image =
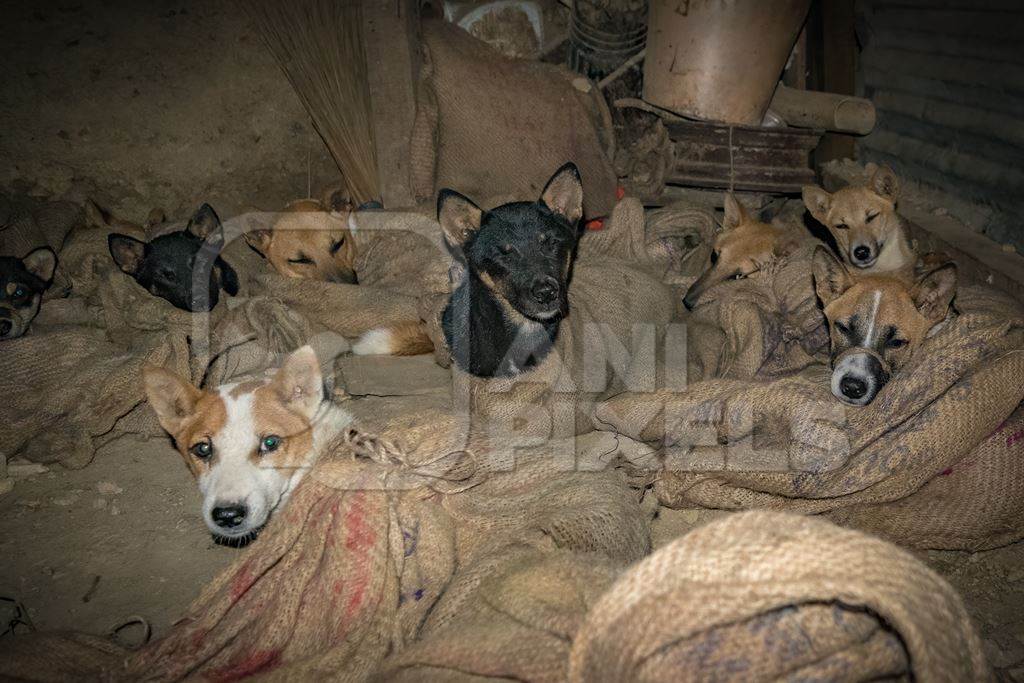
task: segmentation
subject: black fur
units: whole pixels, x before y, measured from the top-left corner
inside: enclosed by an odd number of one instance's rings
[[[460,368],[476,376],[491,377],[511,376],[535,366],[550,352],[563,319],[568,313],[568,289],[579,232],[579,220],[573,220],[549,207],[544,201],[510,203],[482,213],[468,199],[450,190],[443,190],[438,197],[439,217],[448,202],[464,203],[479,213],[479,226],[468,231],[460,246],[449,235],[449,242],[455,257],[464,270],[463,278],[450,296],[442,318],[443,330],[454,361]],[[568,165],[558,173],[571,173],[578,184],[580,178],[574,166]]]
[[[168,301],[177,308],[193,312],[209,311],[218,304],[220,288],[233,296],[239,291],[238,277],[233,268],[217,254],[223,246],[223,233],[219,219],[209,205],[204,204],[192,219],[186,229],[157,237],[147,243],[129,236],[115,233],[108,236],[108,244],[111,254],[118,266],[151,293]]]
[[[0,340],[14,338],[24,334],[37,313],[42,294],[50,286],[57,260],[55,253],[48,247],[40,247],[23,258],[8,256],[0,256]]]

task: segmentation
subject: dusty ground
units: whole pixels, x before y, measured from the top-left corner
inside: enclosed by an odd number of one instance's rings
[[[54,466],[48,472],[20,480],[12,492],[0,497],[0,597],[15,599],[25,606],[34,625],[41,629],[77,629],[101,633],[137,614],[148,619],[156,636],[166,631],[208,580],[240,552],[213,544],[199,516],[199,495],[177,453],[162,438],[143,441],[125,438],[100,451],[92,465],[77,472]],[[982,553],[930,552],[919,555],[960,590],[980,630],[991,661],[1008,680],[1024,680],[1024,543]],[[340,375],[354,397],[345,404],[359,419],[370,420],[414,404],[442,407],[450,401],[448,374],[426,356],[409,359],[347,357],[339,365]],[[718,513],[662,510],[653,530],[655,546],[666,543],[676,533],[709,520]],[[6,628],[10,604],[0,603]],[[128,632],[126,639],[138,638],[138,632]]]
[[[226,217],[253,205],[269,211],[307,193],[307,177],[314,189],[337,178],[337,171],[294,93],[237,4],[228,0],[43,0],[10,0],[0,10],[5,30],[0,52],[0,184],[59,198],[79,199],[88,195],[129,218],[140,220],[156,205],[173,217],[185,217],[205,200]]]

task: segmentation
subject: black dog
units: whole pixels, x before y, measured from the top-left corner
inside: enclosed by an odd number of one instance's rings
[[[8,256],[0,256],[0,340],[13,339],[23,335],[39,311],[42,295],[52,281],[58,258],[50,247],[41,247],[34,250],[21,259]]]
[[[583,191],[579,170],[570,162],[558,170],[545,187],[538,202],[512,202],[486,212],[460,193],[443,189],[438,196],[438,219],[454,256],[466,273],[450,297],[442,319],[443,331],[456,365],[477,377],[513,376],[538,364],[550,351],[563,318],[568,314],[568,288],[583,210]]]
[[[209,312],[218,302],[221,287],[232,297],[238,293],[239,285],[238,278],[233,268],[217,255],[224,243],[223,227],[215,211],[207,204],[203,204],[189,221],[186,229],[157,237],[147,243],[126,235],[115,233],[108,236],[108,247],[116,264],[152,294],[168,301],[177,308],[193,312]]]

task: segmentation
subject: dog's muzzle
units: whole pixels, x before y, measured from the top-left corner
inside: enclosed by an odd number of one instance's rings
[[[879,354],[868,348],[854,347],[846,350],[834,359],[831,381],[831,389],[834,396],[845,403],[856,406],[867,406],[887,382],[891,374],[891,367]]]

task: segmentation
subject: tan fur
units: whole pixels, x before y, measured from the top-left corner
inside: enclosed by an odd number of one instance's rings
[[[191,448],[201,441],[211,439],[225,424],[227,417],[224,400],[216,394],[208,392],[201,392],[200,397],[192,407],[192,412],[179,421],[176,431],[169,431],[179,452],[193,476],[197,477],[216,462],[216,455],[206,460],[200,459],[191,453]]]
[[[869,165],[867,169],[870,177],[866,185],[847,186],[831,194],[818,186],[803,187],[804,204],[813,217],[828,229],[836,241],[844,261],[851,266],[857,267],[852,258],[851,251],[857,244],[880,245],[880,251],[874,264],[866,268],[857,268],[857,275],[889,275],[911,282],[916,255],[907,235],[901,218],[896,211],[898,184],[895,174],[889,169]]]
[[[431,340],[419,322],[409,322],[395,325],[389,329],[392,341],[392,354],[401,356],[431,353],[434,348]]]
[[[331,211],[318,199],[303,199],[292,202],[285,208],[269,230],[248,231],[245,236],[249,244],[266,258],[277,272],[287,277],[335,282],[352,283],[356,281],[355,266],[357,248],[348,224],[350,210]],[[296,263],[306,258],[312,263]],[[340,241],[340,247],[333,251]]]
[[[312,424],[308,418],[290,409],[282,399],[280,394],[272,384],[257,388],[253,393],[254,398],[253,413],[254,421],[259,427],[264,435],[275,435],[282,438],[282,444],[272,455],[275,467],[292,468],[302,465],[313,447]],[[260,459],[260,454],[254,451],[249,457],[255,461]]]
[[[898,348],[882,349],[881,354],[894,371],[904,364],[927,337],[933,328],[948,316],[956,288],[956,264],[948,263],[920,276],[914,284],[909,284],[899,277],[887,276],[859,276],[855,278],[832,255],[821,248],[815,255],[814,271],[816,287],[830,325],[832,349],[841,348],[845,341],[844,336],[837,330],[836,322],[849,326],[855,315],[862,321],[873,321],[875,340],[884,334],[891,328],[895,330],[894,338],[905,340],[907,345]]]
[[[799,238],[790,230],[760,222],[750,216],[746,210],[732,194],[727,194],[725,201],[725,217],[722,230],[716,238],[713,250],[716,257],[715,263],[710,263],[700,277],[691,286],[686,295],[685,300],[689,306],[693,306],[704,292],[716,285],[730,279],[743,279],[760,270],[771,261],[787,256],[799,246]]]

